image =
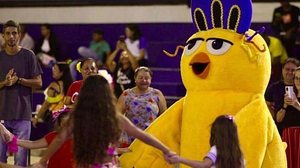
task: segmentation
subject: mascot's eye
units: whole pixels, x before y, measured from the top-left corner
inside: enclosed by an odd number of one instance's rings
[[[211,54],[215,55],[219,55],[223,54],[228,51],[231,46],[233,45],[232,43],[226,40],[222,39],[212,38],[214,39],[207,39],[207,46],[206,44],[207,49]]]
[[[193,39],[187,42],[187,44],[184,49],[184,53],[187,55],[193,54],[192,53],[196,50],[197,50],[203,41],[203,39],[197,38],[198,39]]]

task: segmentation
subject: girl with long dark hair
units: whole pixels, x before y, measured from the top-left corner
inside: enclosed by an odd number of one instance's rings
[[[203,161],[190,160],[179,156],[178,155],[174,155],[168,158],[172,163],[181,163],[189,166],[195,168],[208,168],[212,167],[221,168],[241,168],[245,167],[244,164],[243,156],[242,152],[240,148],[238,136],[237,127],[234,121],[233,116],[227,115],[222,115],[217,117],[213,123],[211,128],[211,132],[210,143],[211,148],[208,154],[204,157]]]
[[[34,167],[42,167],[46,166],[47,161],[65,141],[73,135],[74,144],[73,148],[76,167],[81,168],[92,167],[108,167],[113,168],[117,167],[116,151],[115,147],[119,139],[121,128],[129,134],[129,135],[134,136],[144,142],[157,148],[163,152],[167,156],[175,154],[169,150],[169,148],[164,145],[158,140],[135,126],[124,116],[117,112],[116,107],[116,99],[111,88],[111,87],[105,78],[99,75],[91,75],[85,80],[81,89],[76,103],[68,124],[62,131],[53,141],[42,158],[39,163],[35,164]]]

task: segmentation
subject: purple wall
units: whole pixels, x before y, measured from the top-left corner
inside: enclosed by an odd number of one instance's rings
[[[187,38],[195,31],[192,24],[173,23],[167,24],[162,24],[154,23],[152,24],[139,24],[141,30],[148,43],[149,61],[151,66],[162,67],[166,66],[169,67],[178,67],[178,65],[173,65],[172,61],[166,60],[162,61],[163,57],[167,57],[162,53],[163,48],[169,51],[173,51],[178,44],[184,45]],[[76,59],[80,57],[77,52],[77,48],[83,45],[88,46],[91,39],[92,33],[94,29],[100,29],[104,31],[104,36],[114,50],[116,42],[121,34],[124,34],[124,30],[125,24],[57,24],[51,26],[54,33],[59,39],[61,41],[63,57],[66,58]],[[40,25],[36,24],[28,24],[27,27],[28,32],[34,39],[38,39],[40,36]]]
[[[184,45],[186,40],[196,31],[192,24],[188,23],[150,23],[148,24],[139,24],[141,30],[148,43],[148,47],[149,59],[150,66],[157,67],[168,67],[177,68],[179,64],[180,57],[175,58],[171,59],[164,55],[161,51],[164,49],[170,52],[174,52],[177,45]],[[77,59],[79,56],[77,52],[77,48],[83,45],[88,46],[91,39],[92,34],[93,30],[98,29],[103,30],[105,34],[104,36],[114,50],[116,42],[121,34],[124,34],[124,30],[125,24],[55,24],[51,26],[54,33],[59,39],[61,43],[62,47],[62,56],[65,58]],[[28,32],[34,39],[38,39],[40,36],[40,24],[28,24],[27,27]],[[252,28],[256,30],[263,25],[269,28],[269,23],[263,24],[253,24]]]
[[[152,67],[175,68],[179,68],[181,51],[177,57],[171,58],[163,54],[162,50],[166,50],[172,53],[174,52],[177,45],[184,45],[186,41],[196,30],[191,23],[149,23],[145,24],[139,24],[141,32],[142,32],[148,43],[149,65]],[[83,45],[88,47],[94,29],[100,29],[104,31],[104,36],[114,50],[116,42],[121,34],[124,34],[125,24],[119,23],[121,24],[53,24],[52,29],[55,35],[59,38],[62,48],[62,57],[67,58],[71,58],[72,60],[80,58],[77,52],[77,48]],[[154,71],[153,86],[160,89],[170,96],[184,96],[185,91],[181,83],[181,78],[179,72],[174,72],[170,73],[158,71]],[[27,31],[36,41],[40,36],[40,24],[27,24]],[[43,82],[43,89],[52,81],[51,69],[44,69]],[[252,25],[252,29],[256,30],[263,26],[270,30],[270,23],[257,23]],[[178,86],[170,86],[158,84],[164,82],[164,81],[178,83]],[[41,102],[40,98],[36,98],[34,104]]]

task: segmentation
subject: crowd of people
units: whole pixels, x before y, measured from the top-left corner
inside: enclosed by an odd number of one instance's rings
[[[42,84],[41,76],[42,72],[39,62],[33,51],[19,46],[19,41],[21,37],[21,31],[18,23],[11,20],[4,24],[3,29],[5,44],[4,50],[0,52],[1,73],[0,92],[1,99],[0,108],[0,116],[3,121],[0,125],[1,143],[1,155],[0,166],[27,167],[27,149],[33,149],[47,147],[46,151],[39,162],[32,165],[32,167],[55,167],[64,165],[65,168],[72,167],[118,167],[118,155],[129,151],[126,147],[136,138],[162,151],[169,163],[176,163],[181,162],[188,165],[203,164],[199,161],[195,163],[179,156],[153,136],[143,131],[160,115],[165,111],[167,107],[165,98],[161,91],[150,86],[153,74],[149,68],[140,64],[146,65],[146,52],[144,48],[139,49],[139,54],[134,55],[135,51],[131,51],[126,44],[139,39],[135,37],[131,41],[132,30],[127,30],[129,37],[118,41],[116,50],[107,58],[106,63],[112,64],[117,51],[121,53],[119,69],[115,67],[109,70],[115,72],[117,80],[111,81],[107,76],[99,74],[97,60],[90,57],[84,58],[77,62],[76,69],[82,76],[82,80],[72,82],[68,63],[55,61],[52,67],[53,82],[45,89],[45,99],[35,116],[31,118],[31,104],[32,88],[40,88]],[[211,143],[212,149],[203,162],[209,165],[219,165],[228,164],[222,161],[229,159],[230,164],[241,167],[243,163],[243,158],[241,150],[231,157],[219,155],[216,161],[216,150],[223,151],[225,146],[220,146],[216,140],[222,137],[221,133],[216,130],[212,129],[212,138]],[[55,123],[44,137],[35,141],[29,139],[31,123],[37,128],[39,122],[45,122],[46,115],[50,115],[49,123]],[[125,70],[129,67],[133,76],[130,87],[122,86],[118,96],[114,91],[114,82],[117,82],[120,69]],[[237,136],[237,130],[232,116],[221,116],[213,123],[214,127],[220,127],[224,124],[228,125],[229,131],[235,131],[233,144],[240,148]],[[15,153],[15,166],[6,164],[7,160],[7,149]],[[126,146],[122,145],[122,139],[126,139]]]
[[[300,95],[298,93],[299,86],[298,81],[298,74],[300,63],[298,59],[300,58],[295,51],[298,30],[299,28],[300,8],[291,4],[288,0],[279,0],[281,5],[273,10],[273,18],[271,24],[273,34],[271,35],[264,32],[263,36],[269,48],[272,64],[272,72],[270,82],[265,94],[265,99],[271,113],[277,126],[278,130],[281,135],[291,127],[300,126],[300,117],[299,119],[300,110],[298,107]],[[288,88],[292,88],[290,93]]]
[[[282,80],[279,80],[271,84],[268,88],[265,95],[266,102],[275,121],[277,125],[279,133],[282,135],[284,130],[290,127],[296,126],[300,126],[300,105],[299,101],[300,97],[299,90],[300,92],[299,81],[299,77],[300,63],[298,59],[292,58],[288,58],[283,65],[282,72]],[[288,88],[292,88],[290,92]]]
[[[282,42],[286,49],[289,56],[290,57],[296,57],[294,54],[295,44],[297,37],[297,33],[299,26],[299,24],[300,8],[291,4],[290,4],[288,0],[279,0],[281,5],[281,6],[275,9],[273,13],[272,26],[272,28],[275,34]]]
[[[266,103],[272,116],[283,141],[287,143],[287,147],[286,151],[288,158],[287,157],[288,163],[288,167],[293,167],[296,162],[297,158],[297,150],[292,150],[296,148],[294,141],[298,141],[297,128],[300,127],[300,102],[299,104],[300,98],[300,85],[299,81],[300,73],[300,62],[295,58],[289,58],[283,63],[282,70],[282,79],[281,79],[270,84],[266,91],[265,96]]]
[[[210,150],[202,161],[189,160],[178,155],[153,136],[143,131],[158,117],[167,109],[166,100],[161,90],[151,87],[153,74],[148,65],[147,43],[136,24],[129,24],[125,26],[125,35],[121,35],[113,51],[110,46],[104,38],[101,30],[94,30],[89,47],[79,47],[78,52],[82,57],[71,65],[60,57],[59,41],[53,33],[49,24],[41,25],[42,36],[36,44],[26,31],[26,27],[11,20],[3,24],[3,34],[0,43],[0,121],[0,166],[7,166],[7,151],[18,146],[14,155],[15,166],[26,167],[27,163],[28,149],[48,147],[39,162],[32,165],[32,167],[53,167],[62,166],[66,168],[77,167],[119,167],[118,156],[125,152],[130,152],[127,148],[132,142],[136,138],[160,150],[164,154],[166,161],[172,164],[181,163],[193,167],[224,167],[245,167],[244,157],[239,145],[236,125],[233,116],[222,115],[216,118],[211,127]],[[272,24],[274,35],[262,34],[270,50],[272,65],[272,78],[265,94],[265,100],[281,135],[288,127],[300,126],[300,63],[294,54],[294,49],[299,22],[300,10],[286,1],[281,0],[281,7],[275,9]],[[43,72],[40,65],[52,68],[53,81],[45,88],[45,98],[35,116],[32,117],[32,89],[38,89],[42,87],[42,76]],[[31,124],[37,128],[41,122],[49,122],[49,129],[45,133],[44,137],[35,141],[30,141]],[[73,81],[72,72],[73,68],[82,75],[82,79]],[[99,74],[99,70],[106,68],[113,81]],[[230,139],[225,143],[220,143],[224,136]],[[288,92],[288,87],[292,87],[292,92]],[[230,131],[230,135],[223,134]]]

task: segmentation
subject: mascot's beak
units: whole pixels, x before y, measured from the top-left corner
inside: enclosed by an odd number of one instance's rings
[[[193,57],[190,63],[190,67],[191,65],[194,73],[194,74],[203,79],[204,79],[208,76],[210,67],[210,60],[207,54],[206,54],[202,52],[198,54]]]

